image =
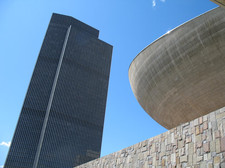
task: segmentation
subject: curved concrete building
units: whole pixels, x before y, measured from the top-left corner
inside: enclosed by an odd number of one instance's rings
[[[138,54],[131,64],[129,70],[129,78],[132,90],[139,103],[149,115],[165,128],[170,129],[183,123],[189,121],[225,106],[225,9],[218,7],[176,28],[155,41]]]

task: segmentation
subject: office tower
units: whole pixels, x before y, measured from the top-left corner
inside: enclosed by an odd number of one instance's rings
[[[68,168],[76,166],[96,158],[100,157],[101,144],[106,102],[111,61],[112,51],[112,46],[98,39],[99,31],[71,17],[57,14],[53,14],[44,39],[29,86],[21,112],[14,135],[10,149],[5,164],[5,168],[48,168]]]

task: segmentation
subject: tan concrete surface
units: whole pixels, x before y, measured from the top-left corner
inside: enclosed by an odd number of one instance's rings
[[[129,70],[129,78],[132,90],[139,103],[149,115],[165,128],[170,129],[220,108],[225,106],[225,9],[218,7],[178,27],[160,38],[148,46],[138,54],[131,64]]]
[[[210,0],[213,2],[219,5],[220,5],[220,6],[225,8],[225,0]]]

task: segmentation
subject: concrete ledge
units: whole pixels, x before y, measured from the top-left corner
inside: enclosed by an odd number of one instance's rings
[[[172,168],[191,167],[193,166],[198,168],[201,167],[206,167],[210,168],[215,167],[225,167],[225,107],[216,111],[187,123],[181,125],[155,137],[149,139],[124,149],[101,158],[94,160],[82,165],[75,167],[78,168],[136,168],[141,168],[148,167],[153,168],[160,167],[164,168],[167,167]]]
[[[220,6],[225,8],[225,0],[210,0]]]

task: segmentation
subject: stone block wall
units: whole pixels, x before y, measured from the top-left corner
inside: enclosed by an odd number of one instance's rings
[[[179,126],[159,135],[119,151],[76,167],[77,168],[146,168],[144,167],[153,168],[160,167],[165,168],[179,168],[183,167],[192,168],[225,168],[225,107],[202,117],[195,119],[194,121],[188,122]]]

